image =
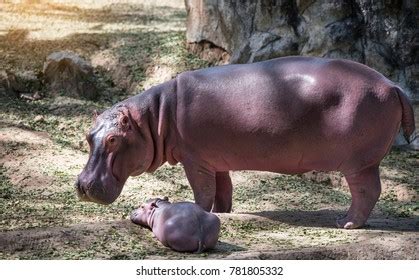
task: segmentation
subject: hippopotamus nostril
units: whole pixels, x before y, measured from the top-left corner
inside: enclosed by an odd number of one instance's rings
[[[88,200],[86,192],[83,186],[82,179],[81,181],[80,176],[78,176],[75,182],[74,186],[76,190],[78,196],[80,200],[85,201],[87,201]]]

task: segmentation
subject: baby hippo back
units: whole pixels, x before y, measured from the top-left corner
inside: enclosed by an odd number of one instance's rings
[[[173,203],[165,207],[160,209],[161,213],[154,222],[152,229],[157,238],[165,245],[177,251],[184,252],[192,252],[199,253],[206,249],[214,248],[218,240],[220,228],[220,220],[216,215],[204,211],[201,207],[196,204],[188,202],[180,202],[178,203]]]

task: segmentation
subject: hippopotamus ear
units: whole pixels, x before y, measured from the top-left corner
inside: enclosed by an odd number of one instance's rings
[[[94,110],[93,113],[93,117],[92,115],[93,118],[94,123],[95,122],[99,114],[97,110]]]
[[[119,123],[122,130],[126,131],[131,129],[129,117],[127,116],[128,115],[122,114],[119,120]]]
[[[167,196],[164,196],[162,200],[167,201],[168,203],[169,200]]]

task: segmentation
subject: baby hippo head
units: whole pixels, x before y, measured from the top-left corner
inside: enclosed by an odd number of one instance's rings
[[[150,220],[151,216],[157,207],[158,208],[163,203],[169,203],[167,197],[162,198],[164,199],[157,198],[151,199],[148,200],[132,212],[130,218],[133,223],[143,226],[148,227],[150,226]]]

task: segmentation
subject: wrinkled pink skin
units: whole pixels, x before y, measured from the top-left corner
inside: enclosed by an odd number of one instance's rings
[[[201,207],[196,204],[188,202],[170,203],[167,198],[163,199],[158,198],[149,200],[144,204],[132,212],[131,217],[132,222],[151,229],[158,240],[164,245],[180,252],[189,252],[200,253],[205,250],[214,248],[218,240],[220,228],[220,219],[215,215],[204,211]]]
[[[232,186],[229,170],[259,170],[290,174],[303,173],[311,170],[330,171],[341,171],[348,182],[352,197],[352,203],[346,215],[336,221],[339,227],[356,228],[364,225],[380,194],[381,190],[378,166],[389,150],[401,125],[406,137],[414,132],[413,110],[404,93],[394,84],[379,73],[361,64],[349,61],[303,57],[287,57],[246,65],[229,65],[182,73],[174,79],[121,102],[99,116],[93,129],[101,128],[102,139],[116,130],[121,130],[116,120],[127,116],[132,130],[128,136],[121,136],[121,144],[110,153],[117,155],[115,161],[107,160],[109,153],[96,154],[92,152],[85,169],[79,177],[77,185],[82,198],[103,203],[110,203],[118,196],[128,176],[154,171],[166,161],[171,164],[182,163],[194,194],[195,202],[207,211],[220,212],[230,212],[232,207]],[[110,162],[112,166],[99,168],[95,161]],[[114,176],[109,175],[111,169]]]

